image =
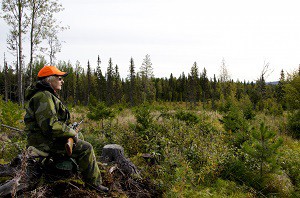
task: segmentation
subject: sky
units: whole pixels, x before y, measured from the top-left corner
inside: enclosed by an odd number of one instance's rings
[[[290,73],[298,69],[300,62],[300,14],[297,0],[287,0],[283,1],[273,0],[184,0],[62,0],[62,6],[66,9],[56,16],[62,25],[67,25],[71,28],[59,34],[59,39],[63,41],[62,50],[57,56],[58,60],[70,61],[74,66],[77,59],[84,68],[89,60],[92,69],[96,68],[98,55],[100,56],[102,71],[106,71],[110,57],[114,65],[118,65],[121,77],[125,78],[129,74],[130,57],[134,59],[135,67],[138,72],[146,55],[150,56],[155,77],[165,77],[169,78],[171,73],[177,78],[183,72],[187,75],[195,61],[201,73],[205,67],[209,78],[220,75],[220,66],[224,58],[226,67],[232,79],[242,81],[256,81],[262,72],[264,65],[268,63],[269,67],[266,77],[266,81],[278,81],[281,70]],[[13,59],[5,47],[8,29],[4,21],[0,18],[0,67],[5,51],[8,60]],[[25,55],[29,56],[28,50]]]

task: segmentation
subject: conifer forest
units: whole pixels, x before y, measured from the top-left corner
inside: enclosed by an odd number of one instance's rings
[[[269,70],[269,63],[265,64],[256,81],[234,81],[227,70],[225,59],[220,64],[220,73],[208,78],[206,68],[200,70],[196,61],[191,65],[188,73],[182,72],[179,77],[174,77],[171,70],[169,77],[158,78],[152,73],[155,68],[148,53],[141,64],[136,64],[134,58],[128,57],[128,67],[128,75],[121,78],[118,65],[111,57],[107,63],[101,62],[101,55],[83,65],[55,59],[60,44],[56,33],[66,29],[54,23],[52,16],[61,11],[61,5],[55,0],[38,0],[34,1],[20,0],[15,4],[8,0],[2,0],[2,16],[11,28],[8,43],[1,43],[1,47],[7,45],[15,55],[15,61],[2,60],[0,64],[0,168],[10,163],[26,150],[27,143],[23,120],[27,103],[24,99],[26,88],[36,81],[37,72],[45,65],[53,64],[62,71],[69,72],[64,79],[63,89],[59,92],[60,98],[69,109],[71,116],[71,122],[83,121],[80,128],[86,140],[93,145],[100,167],[104,185],[110,188],[109,193],[99,193],[86,189],[80,178],[61,179],[55,182],[50,182],[46,179],[41,179],[35,187],[12,193],[6,197],[28,196],[33,197],[216,197],[300,197],[300,67],[289,73],[283,70],[278,75],[278,81],[270,83],[265,80]],[[112,174],[119,168],[99,161],[104,145],[117,144],[124,148],[124,154],[138,169],[139,175],[127,175],[119,169],[119,178]],[[47,49],[49,53],[37,56],[41,42],[45,40],[51,41]],[[30,42],[30,51],[22,51],[22,37],[23,33]],[[0,173],[0,188],[18,174],[2,177]],[[52,28],[54,32],[41,32],[38,24]],[[36,13],[36,17],[32,14],[25,17],[22,11],[27,9],[26,13]],[[29,62],[24,63],[24,55],[31,58]],[[39,7],[39,2],[45,3],[46,7]],[[47,20],[40,20],[42,16],[47,16]],[[14,6],[21,9],[10,9]]]

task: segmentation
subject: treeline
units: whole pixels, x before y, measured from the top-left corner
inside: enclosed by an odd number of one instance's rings
[[[150,55],[146,55],[141,66],[137,72],[133,57],[128,61],[128,75],[125,79],[120,77],[118,65],[114,65],[110,57],[106,70],[102,64],[99,55],[96,66],[93,70],[89,61],[85,69],[78,61],[75,65],[65,62],[58,62],[57,67],[63,71],[67,71],[69,74],[64,81],[63,89],[60,94],[61,98],[69,104],[76,105],[87,105],[94,101],[100,101],[109,106],[120,103],[130,106],[135,106],[145,102],[163,101],[174,102],[186,102],[187,106],[192,108],[198,105],[202,105],[205,109],[220,110],[226,108],[226,102],[229,99],[243,100],[251,102],[253,110],[266,110],[272,113],[279,114],[284,110],[288,108],[294,108],[295,102],[288,103],[288,100],[297,97],[298,87],[294,90],[289,88],[293,80],[295,80],[300,71],[288,76],[282,70],[280,74],[278,83],[274,84],[268,84],[265,80],[265,68],[256,82],[246,82],[234,81],[230,79],[223,59],[221,73],[218,77],[208,78],[206,69],[200,72],[196,61],[192,66],[188,74],[182,73],[178,78],[174,77],[171,73],[169,78],[154,78],[153,71]],[[17,76],[15,71],[6,64],[0,74],[0,84],[1,88],[0,93],[7,100],[18,101],[17,84]],[[41,58],[33,63],[33,76],[37,76],[38,71],[46,64],[45,59]],[[29,86],[29,82],[30,75],[28,70],[24,75],[24,89]]]

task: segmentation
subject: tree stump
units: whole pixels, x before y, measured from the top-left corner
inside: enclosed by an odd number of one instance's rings
[[[103,147],[101,158],[100,157],[101,162],[106,163],[116,163],[118,167],[123,173],[127,175],[131,175],[134,174],[138,176],[140,175],[138,170],[136,166],[128,159],[124,156],[124,148],[121,146],[117,144],[108,144]]]

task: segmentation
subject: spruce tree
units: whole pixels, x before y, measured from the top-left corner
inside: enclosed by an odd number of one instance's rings
[[[113,91],[113,85],[114,71],[113,67],[112,58],[109,59],[109,60],[106,76],[106,83],[107,81],[106,88],[107,91],[106,96],[106,101],[108,105],[112,105],[114,100]]]
[[[199,72],[198,67],[196,62],[194,62],[193,67],[192,65],[191,71],[188,76],[188,94],[189,102],[195,107],[197,102],[199,99],[200,86],[199,83]]]
[[[130,105],[133,106],[135,105],[135,99],[134,101],[135,95],[135,77],[136,79],[135,69],[134,60],[131,56],[130,62],[129,73],[128,78],[130,83],[130,87],[129,94]]]
[[[215,101],[216,103],[217,97],[217,80],[215,74],[214,75],[214,76],[212,84],[212,109],[215,110],[216,110]]]
[[[276,95],[275,93],[277,101],[277,102],[283,106],[284,107],[285,107],[284,100],[284,96],[285,94],[284,89],[285,79],[285,75],[283,70],[281,70],[280,77],[280,79],[277,85],[276,86]]]
[[[179,100],[182,101],[187,101],[187,80],[185,75],[183,71],[182,74],[179,76],[178,81],[178,87],[177,90],[178,88],[177,92],[179,93]]]
[[[105,77],[102,72],[101,67],[101,60],[99,55],[98,55],[96,71],[97,79],[97,92],[98,100],[105,102],[103,101],[105,101],[106,93],[106,82]]]
[[[122,87],[122,84],[119,72],[118,65],[115,66],[113,81],[114,81],[113,84],[114,90],[113,88],[114,96],[114,103],[118,103],[121,102],[122,96],[123,95],[121,85]]]
[[[91,79],[91,70],[90,63],[88,60],[87,67],[87,91],[86,98],[87,96],[86,101],[86,105],[90,104],[89,103],[91,91],[91,82],[92,84]]]
[[[209,96],[209,81],[207,77],[207,72],[205,68],[204,67],[203,71],[200,76],[200,84],[202,92],[201,97],[202,95],[201,99],[203,103],[204,106],[204,103],[206,103]]]

